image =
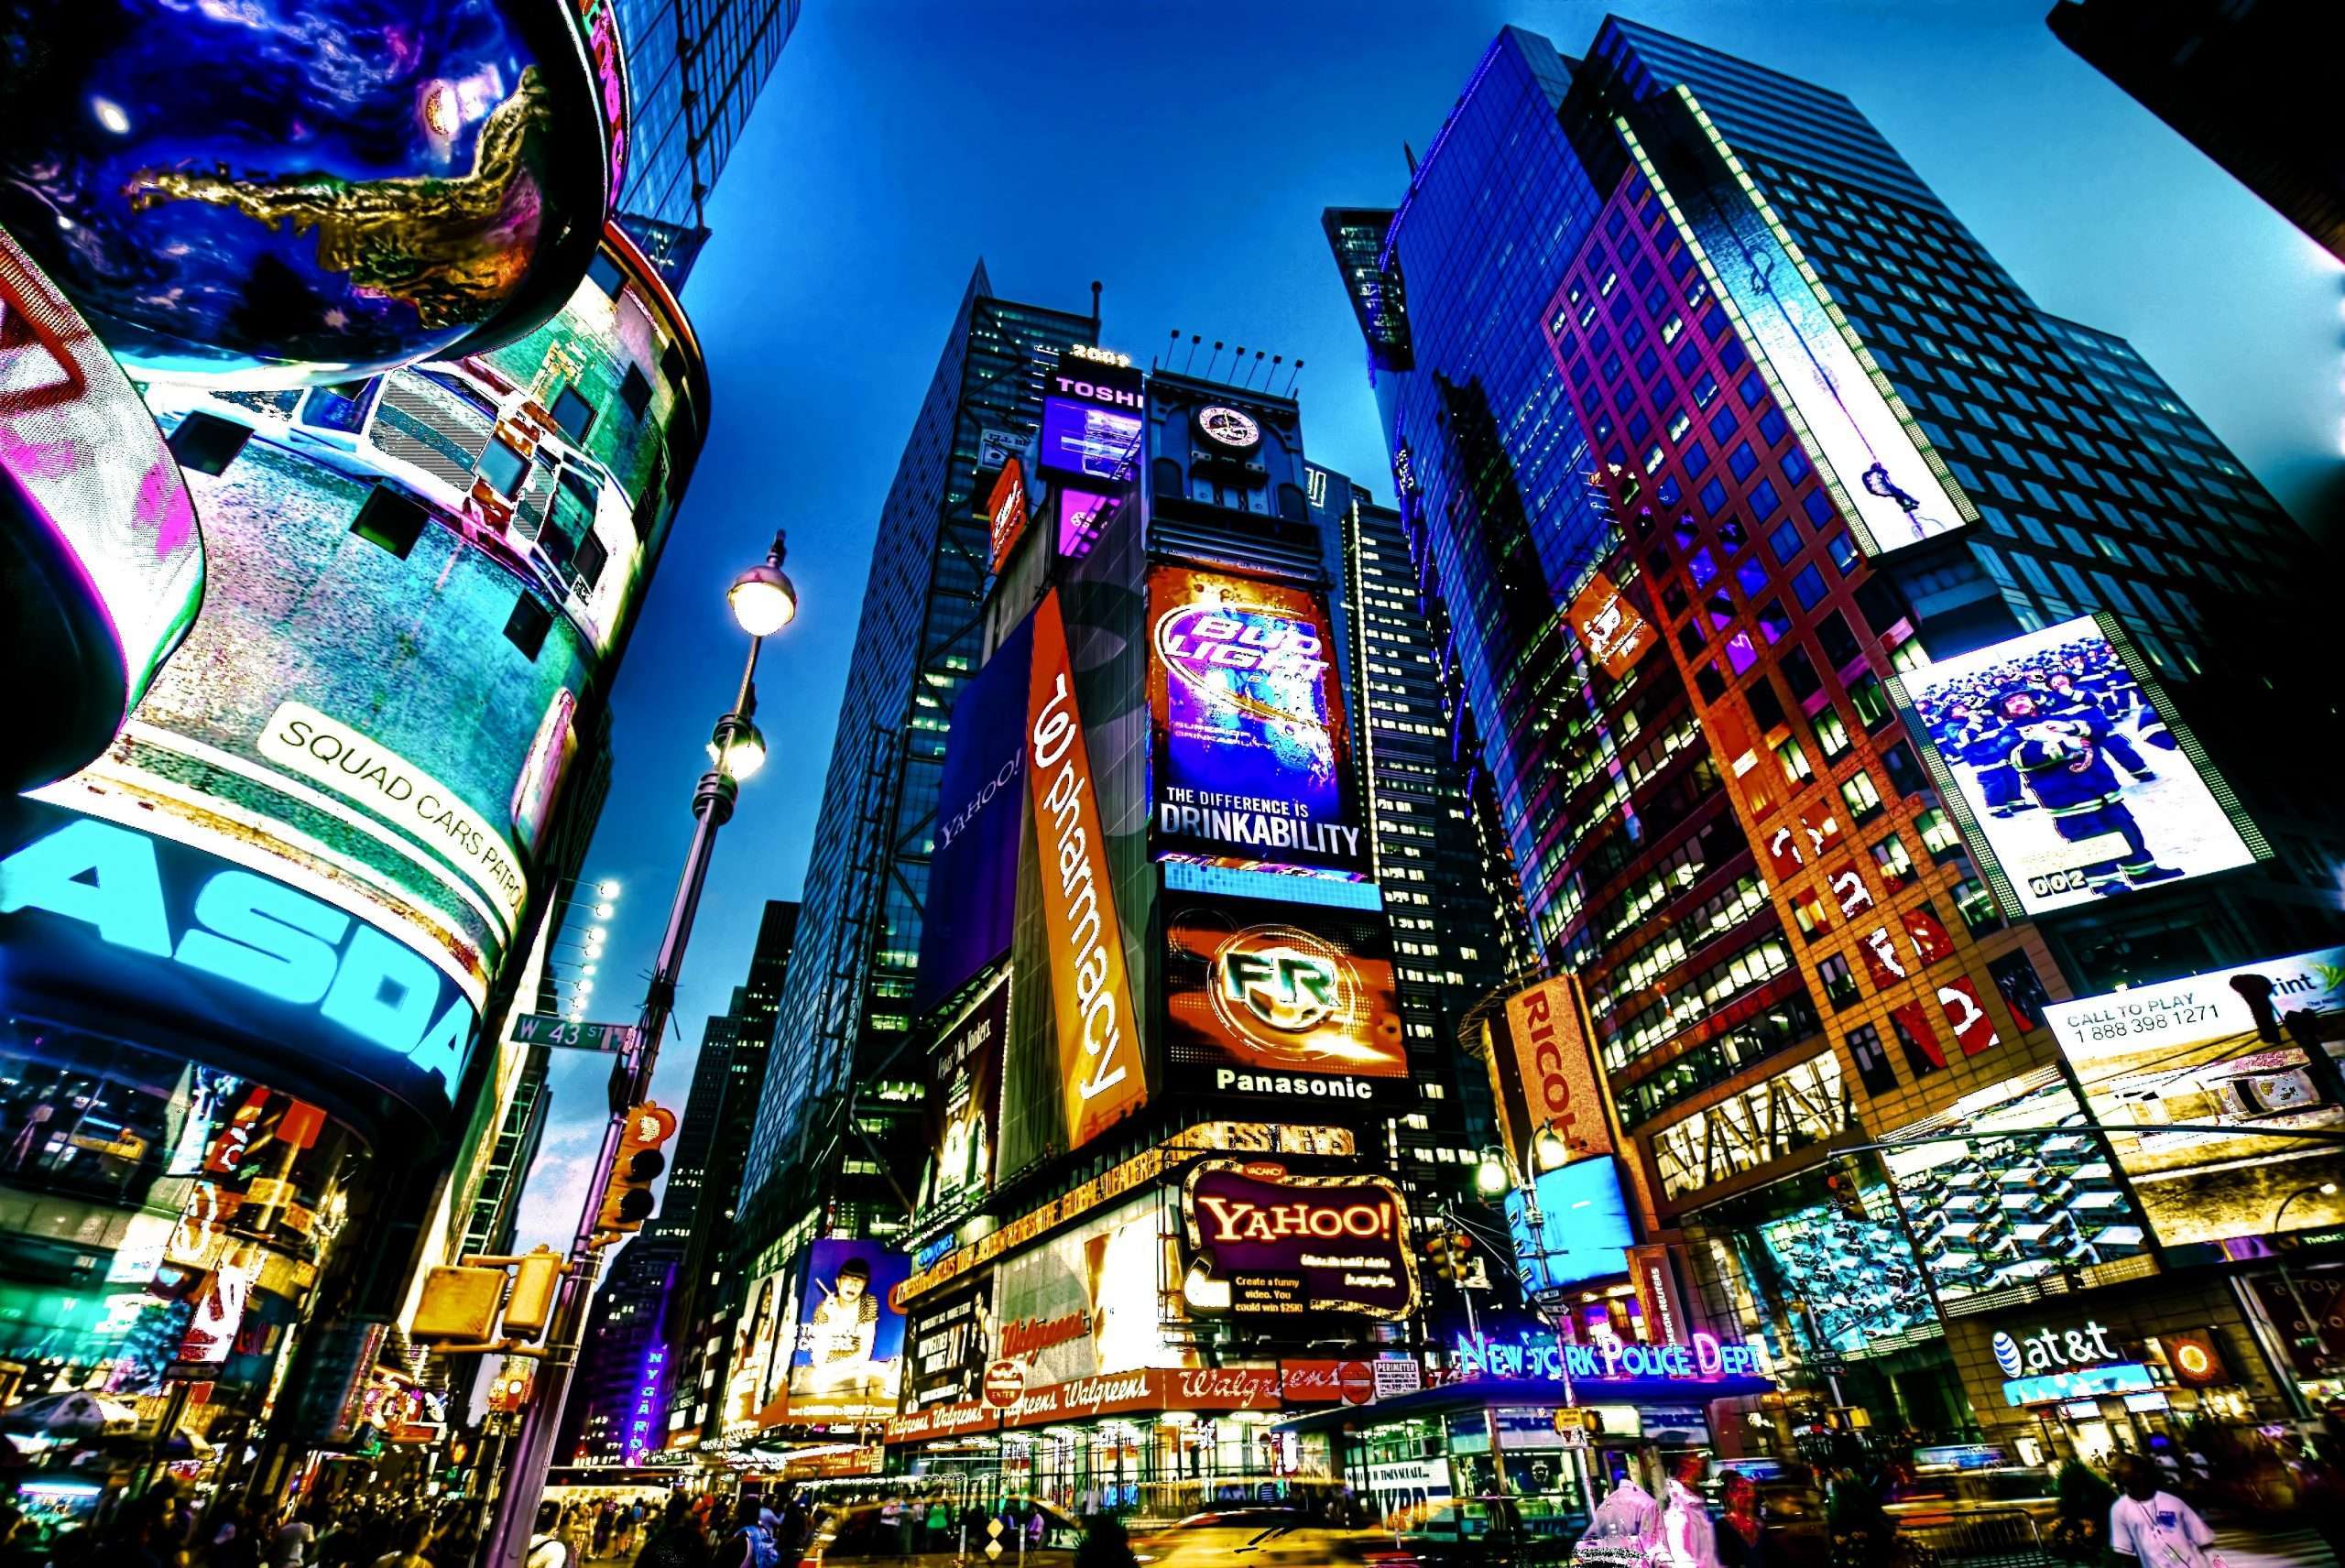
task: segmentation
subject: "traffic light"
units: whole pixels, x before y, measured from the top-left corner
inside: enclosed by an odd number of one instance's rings
[[[1827,1199],[1835,1210],[1850,1218],[1863,1220],[1869,1217],[1856,1180],[1852,1175],[1843,1172],[1835,1172],[1826,1175],[1825,1183]]]
[[[1471,1237],[1464,1232],[1436,1231],[1424,1246],[1433,1278],[1464,1281],[1470,1273],[1467,1257],[1472,1244]]]
[[[490,1388],[487,1403],[491,1410],[505,1413],[517,1412],[527,1405],[532,1389],[532,1378],[525,1363],[509,1358]]]
[[[597,1216],[598,1241],[638,1231],[653,1212],[654,1201],[649,1187],[665,1168],[660,1148],[676,1131],[677,1122],[673,1114],[648,1101],[627,1110],[617,1155]]]
[[[560,1257],[542,1244],[515,1260],[511,1288],[505,1305],[503,1325],[507,1335],[526,1341],[534,1340],[543,1332],[551,1319],[564,1267]]]

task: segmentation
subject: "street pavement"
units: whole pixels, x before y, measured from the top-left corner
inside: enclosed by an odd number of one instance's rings
[[[2215,1552],[2230,1568],[2338,1568],[2337,1559],[2318,1534],[2311,1529],[2253,1530],[2228,1524],[2218,1528]]]

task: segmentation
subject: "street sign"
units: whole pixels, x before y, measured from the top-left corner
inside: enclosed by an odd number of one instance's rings
[[[1373,1393],[1377,1399],[1386,1399],[1418,1391],[1423,1388],[1423,1367],[1415,1358],[1380,1357],[1372,1364]]]
[[[623,1053],[632,1046],[637,1031],[633,1025],[576,1021],[551,1015],[523,1014],[513,1018],[512,1038],[518,1043],[557,1047],[615,1054]]]
[[[1376,1395],[1375,1377],[1369,1364],[1358,1361],[1348,1361],[1342,1364],[1337,1372],[1339,1395],[1344,1403],[1356,1406],[1369,1403]]]
[[[989,1362],[985,1372],[983,1390],[987,1402],[998,1409],[1005,1409],[1014,1403],[1025,1391],[1025,1373],[1017,1361],[1005,1359]]]
[[[1554,1410],[1553,1416],[1554,1428],[1559,1434],[1587,1431],[1599,1426],[1594,1410],[1581,1407],[1563,1407]]]

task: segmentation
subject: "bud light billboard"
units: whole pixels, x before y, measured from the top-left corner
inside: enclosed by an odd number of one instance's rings
[[[1361,876],[1369,864],[1329,611],[1323,594],[1303,588],[1162,564],[1150,574],[1152,848],[1157,855],[1198,855],[1220,863],[1283,865]]]
[[[2096,616],[2068,621],[1922,667],[1900,676],[1893,689],[1937,779],[2005,908],[2032,916],[2248,865],[2266,853],[2262,840],[2187,730],[2167,713],[2160,693],[2114,620]]]
[[[1380,918],[1335,909],[1168,893],[1165,914],[1165,1036],[1170,1062],[1195,1071],[1213,1093],[1278,1100],[1365,1103],[1405,1092],[1408,1065],[1388,943]]]
[[[1013,925],[1020,827],[1025,816],[1020,775],[1032,641],[1031,617],[1006,637],[985,665],[965,683],[954,704],[936,809],[936,825],[913,1002],[915,1015],[930,1011],[1009,948]]]

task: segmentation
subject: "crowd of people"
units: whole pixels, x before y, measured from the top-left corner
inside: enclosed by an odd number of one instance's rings
[[[723,1498],[672,1492],[666,1496],[566,1504],[551,1501],[542,1504],[526,1560],[527,1568],[584,1568],[599,1560],[631,1561],[636,1568],[785,1568],[797,1563],[813,1532],[813,1520],[802,1499],[792,1494],[776,1508],[770,1500],[748,1497],[729,1508]]]

